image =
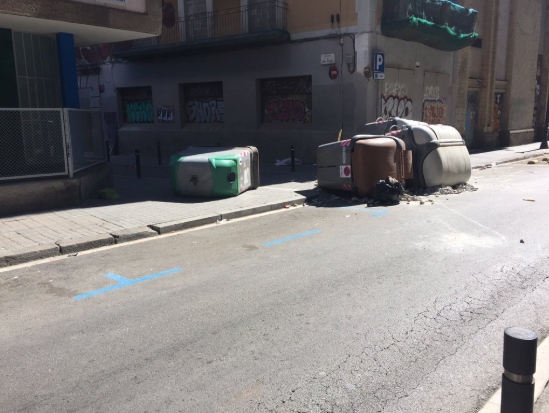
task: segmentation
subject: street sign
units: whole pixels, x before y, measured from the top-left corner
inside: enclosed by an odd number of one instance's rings
[[[322,54],[321,57],[321,64],[324,65],[334,64],[335,62],[335,54],[333,53],[331,54]]]
[[[384,53],[375,51],[377,52],[374,52],[374,79],[378,80],[385,79],[384,71],[385,67],[385,57]]]
[[[351,175],[351,167],[347,165],[345,166],[340,166],[340,178],[349,178]]]
[[[337,79],[339,72],[337,67],[335,66],[331,66],[329,70],[329,75],[330,79],[334,80]]]

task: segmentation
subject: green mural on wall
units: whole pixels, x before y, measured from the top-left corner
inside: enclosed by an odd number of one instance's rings
[[[140,102],[135,102],[127,103],[125,107],[125,119],[126,123],[154,123],[154,112],[153,108],[152,101],[142,101]]]

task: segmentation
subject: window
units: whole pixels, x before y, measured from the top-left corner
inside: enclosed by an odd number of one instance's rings
[[[208,82],[206,83],[200,83],[182,84],[184,103],[184,119],[185,123],[224,123],[224,117],[223,82]]]
[[[265,79],[260,80],[260,95],[261,103],[262,123],[312,123],[312,76],[299,76],[292,77]]]
[[[127,88],[119,89],[121,96],[124,120],[124,123],[130,124],[139,123],[154,123],[154,114],[152,100],[152,87],[134,87],[132,88]]]
[[[55,108],[62,107],[62,102],[57,55],[57,48],[55,40],[46,37],[25,33],[13,32],[13,38],[18,80],[17,82],[18,86],[19,100],[21,108]]]

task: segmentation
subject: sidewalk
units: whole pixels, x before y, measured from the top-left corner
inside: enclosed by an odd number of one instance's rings
[[[549,387],[545,387],[545,389],[541,395],[536,402],[534,408],[534,413],[549,413]]]
[[[156,159],[142,159],[142,179],[136,179],[135,160],[133,156],[111,158],[111,164],[115,178],[115,186],[122,198],[114,201],[92,200],[76,208],[25,214],[19,216],[0,218],[0,267],[6,266],[128,241],[207,224],[223,219],[230,219],[269,211],[281,208],[288,204],[302,204],[310,197],[316,195],[316,165],[297,165],[295,174],[291,172],[289,166],[261,165],[261,185],[259,189],[247,192],[237,197],[222,199],[208,199],[186,198],[174,195],[170,187],[168,167],[155,164]],[[471,161],[473,168],[508,162],[545,154],[549,154],[549,150],[538,150],[539,143],[471,154]]]
[[[506,163],[520,160],[542,155],[549,154],[549,150],[539,150],[540,142],[530,144],[505,148],[500,148],[496,150],[483,152],[479,151],[471,150],[471,162],[473,170],[481,167],[496,164]]]
[[[221,199],[206,199],[181,197],[173,194],[169,179],[148,178],[152,176],[169,176],[166,166],[143,165],[141,179],[135,178],[135,168],[113,164],[115,186],[121,197],[116,200],[91,200],[76,208],[26,214],[12,217],[0,218],[0,267],[7,266],[63,254],[68,254],[80,251],[213,223],[219,220],[236,218],[283,208],[287,205],[302,205],[308,198],[316,195],[316,167],[309,165],[298,165],[294,174],[288,166],[261,165],[261,188],[246,192],[236,197]]]

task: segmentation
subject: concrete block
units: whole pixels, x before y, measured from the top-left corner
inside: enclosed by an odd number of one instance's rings
[[[92,235],[79,238],[57,241],[56,243],[60,248],[62,254],[69,254],[86,250],[97,248],[114,244],[114,238],[109,234],[100,234],[98,235]]]
[[[180,220],[157,224],[148,226],[155,231],[160,234],[165,234],[171,232],[192,228],[214,223],[221,219],[221,214],[214,214],[212,215],[208,215]]]
[[[3,182],[0,192],[0,216],[14,215],[37,210],[49,209],[62,207],[75,206],[79,204],[79,184],[77,180],[62,180],[48,180],[32,182],[23,182],[4,184]]]
[[[60,254],[58,245],[54,244],[46,244],[44,245],[40,245],[22,248],[20,249],[0,252],[0,267],[4,267],[42,259],[52,257]]]
[[[222,219],[227,220],[239,218],[257,214],[268,212],[272,210],[272,206],[269,204],[265,205],[262,205],[237,209],[232,210],[221,213]]]
[[[110,234],[114,237],[114,242],[117,244],[136,240],[150,237],[158,235],[157,232],[147,227],[141,227],[125,230],[121,230]]]

